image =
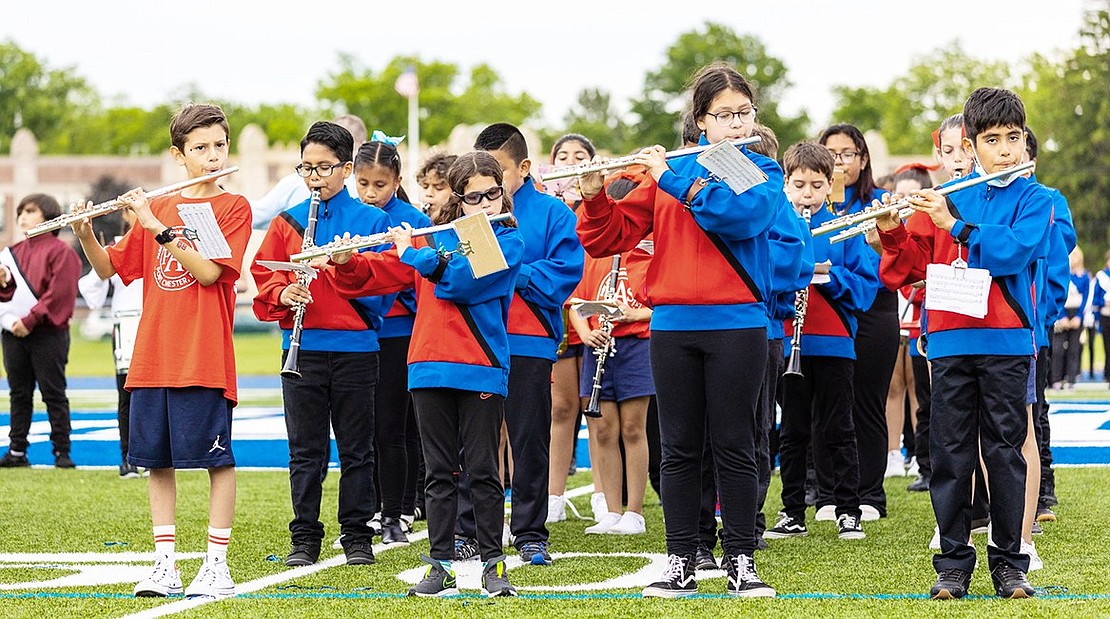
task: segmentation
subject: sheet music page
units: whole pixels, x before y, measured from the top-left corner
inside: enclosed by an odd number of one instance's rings
[[[178,204],[179,214],[183,221],[186,228],[195,232],[197,238],[189,238],[194,242],[199,253],[207,259],[224,259],[232,257],[231,249],[225,238],[216,220],[210,203]]]
[[[936,310],[953,312],[981,319],[987,315],[989,293],[992,280],[989,270],[972,268],[958,268],[945,264],[929,264],[926,279],[928,293],[925,298],[925,310]]]
[[[10,275],[16,286],[16,289],[11,300],[0,304],[0,328],[10,332],[15,323],[28,315],[33,307],[38,303],[38,299],[31,293],[30,288],[25,281],[9,248],[4,248],[0,253],[0,263],[7,267]]]
[[[256,260],[256,263],[273,271],[291,271],[305,274],[311,279],[317,278],[317,270],[305,263],[281,261],[261,260]]]
[[[721,179],[738,195],[767,180],[767,175],[735,146],[726,140],[717,144],[698,155],[696,160],[715,176]]]

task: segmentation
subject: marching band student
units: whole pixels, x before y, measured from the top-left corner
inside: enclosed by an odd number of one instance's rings
[[[1054,389],[1072,389],[1079,378],[1083,344],[1080,337],[1084,329],[1083,321],[1090,308],[1091,277],[1084,267],[1082,250],[1077,247],[1069,253],[1070,273],[1063,315],[1055,323],[1052,335],[1051,375],[1050,381]]]
[[[827,276],[822,283],[809,283],[800,350],[802,376],[784,376],[780,438],[783,513],[778,523],[763,534],[766,539],[806,536],[805,515],[806,452],[812,444],[823,443],[826,449],[814,450],[814,464],[817,472],[828,471],[835,480],[834,493],[838,538],[847,540],[865,538],[860,521],[859,470],[851,410],[854,361],[855,312],[865,310],[872,302],[878,281],[877,270],[864,238],[856,237],[835,245],[823,236],[810,239],[818,275]],[[832,220],[836,215],[823,207],[831,189],[834,161],[828,150],[814,143],[800,143],[789,148],[784,156],[785,191],[796,211],[811,210],[810,228]],[[793,340],[795,316],[783,324],[787,339]]]
[[[638,152],[637,162],[648,167],[649,178],[619,202],[604,194],[600,173],[581,177],[585,213],[577,228],[591,256],[604,256],[629,250],[654,229],[656,251],[647,275],[646,290],[653,307],[651,353],[663,448],[662,486],[669,565],[659,581],[643,589],[644,596],[681,597],[694,594],[701,468],[705,436],[711,436],[722,511],[727,593],[738,597],[773,596],[775,591],[759,579],[752,556],[756,546],[754,527],[757,479],[754,433],[759,393],[767,357],[767,297],[770,287],[768,228],[783,204],[781,168],[772,160],[741,148],[741,153],[762,170],[769,179],[737,195],[690,156],[667,161],[663,146],[653,146]],[[704,67],[693,81],[691,109],[705,144],[748,137],[757,111],[751,84],[730,66],[720,63]]]
[[[375,391],[375,444],[376,480],[381,499],[381,535],[384,544],[408,544],[405,528],[411,523],[402,523],[402,514],[413,516],[418,472],[418,459],[407,454],[409,446],[408,433],[418,433],[407,386],[407,358],[416,311],[415,293],[410,289],[398,293],[385,316],[378,334],[379,346],[379,379]],[[364,203],[383,210],[388,215],[392,228],[406,223],[415,228],[428,227],[432,222],[426,215],[409,203],[401,183],[401,161],[394,140],[374,130],[373,140],[360,146],[354,158],[354,172],[360,200]]]
[[[393,229],[395,250],[379,254],[335,253],[337,287],[343,295],[386,294],[415,286],[418,306],[409,353],[408,385],[412,392],[427,469],[426,484],[430,556],[421,558],[430,565],[424,579],[408,592],[416,596],[444,596],[458,593],[452,562],[460,449],[465,456],[483,566],[482,589],[486,596],[516,595],[507,575],[500,539],[503,517],[503,492],[497,464],[498,445],[510,370],[509,342],[505,326],[524,251],[523,242],[513,220],[493,224],[496,237],[510,269],[474,279],[467,260],[451,254],[460,241],[454,230],[437,233],[430,239],[413,239],[409,225]],[[479,152],[459,156],[446,176],[455,197],[439,214],[435,224],[448,223],[464,215],[484,212],[488,215],[513,211],[500,163],[487,153]]]
[[[451,192],[446,180],[446,173],[457,157],[446,153],[434,153],[426,158],[421,167],[416,174],[417,182],[421,189],[421,197],[425,214],[431,219],[436,219],[439,210],[445,207],[451,199]]]
[[[1099,328],[1102,334],[1104,353],[1104,359],[1110,359],[1110,251],[1107,251],[1105,258],[1106,267],[1095,274],[1095,286],[1092,303],[1092,309],[1098,314]],[[1103,381],[1110,383],[1110,363],[1104,361],[1104,370]]]
[[[859,489],[863,521],[887,516],[885,491],[883,485],[887,459],[886,395],[897,356],[899,337],[897,294],[880,286],[869,309],[857,313],[858,326],[855,339],[856,361],[854,376],[852,413],[859,456]],[[836,124],[825,129],[818,141],[833,154],[837,166],[845,173],[845,201],[834,206],[839,214],[855,213],[870,205],[886,192],[877,188],[872,177],[872,164],[867,144],[859,129],[849,124]],[[835,512],[831,496],[832,481],[828,473],[818,471],[817,520],[834,520]],[[813,448],[820,451],[825,446],[817,441]]]
[[[648,403],[655,390],[651,376],[649,346],[651,309],[636,298],[643,289],[644,276],[651,260],[650,243],[646,248],[643,243],[632,250],[621,253],[614,291],[608,290],[612,269],[612,258],[587,258],[582,280],[573,297],[591,300],[605,300],[609,292],[622,310],[622,317],[614,320],[611,333],[607,334],[596,319],[584,319],[572,311],[569,316],[571,325],[589,350],[585,352],[581,370],[579,395],[586,403],[590,399],[598,363],[597,350],[613,340],[613,352],[603,367],[599,400],[600,417],[586,417],[591,437],[591,463],[594,476],[608,492],[605,496],[607,513],[594,515],[598,523],[584,530],[588,534],[636,535],[646,532],[646,525],[642,514],[648,467],[648,448],[646,440],[646,418]],[[644,175],[621,173],[607,182],[606,192],[617,201],[638,185]],[[622,511],[622,489],[627,486],[627,508]]]
[[[137,280],[128,285],[124,284],[118,273],[107,279],[100,279],[95,270],[91,270],[78,280],[78,290],[90,309],[100,309],[108,300],[109,290],[111,293],[110,310],[115,320],[114,328],[120,336],[113,338],[113,355],[117,362],[116,380],[117,390],[117,420],[120,436],[121,462],[119,469],[120,478],[140,478],[139,468],[127,461],[130,417],[130,392],[125,389],[128,368],[118,366],[123,355],[133,356],[134,343],[132,340],[130,349],[121,349],[117,347],[128,345],[123,341],[123,319],[134,320],[136,325],[142,310],[142,279]],[[129,209],[121,212],[124,233],[133,226],[134,214]],[[114,242],[119,242],[123,237],[116,237]]]
[[[210,479],[208,549],[202,568],[184,592],[186,596],[227,597],[235,593],[226,558],[235,501],[235,471],[231,440],[232,410],[237,400],[236,373],[232,332],[236,285],[250,233],[251,213],[248,201],[211,181],[184,189],[180,194],[149,200],[141,189],[133,189],[119,199],[133,213],[139,225],[131,229],[120,242],[104,249],[96,239],[88,219],[75,222],[72,227],[92,267],[103,280],[117,273],[125,284],[144,278],[143,312],[126,385],[132,392],[128,462],[150,469],[149,489],[156,557],[153,573],[134,587],[136,596],[163,596],[182,593],[180,575],[175,562],[176,468],[207,468]],[[228,156],[229,128],[221,108],[210,104],[190,104],[182,108],[170,122],[171,156],[193,179],[223,169]],[[195,231],[186,229],[177,207],[187,204],[207,205],[230,248],[230,257],[208,259],[197,249]]]
[[[350,301],[339,295],[331,274],[323,272],[305,288],[290,271],[269,271],[259,260],[285,261],[302,250],[312,208],[311,198],[279,214],[271,222],[251,268],[258,290],[253,307],[258,320],[278,322],[283,330],[283,363],[288,355],[296,305],[308,302],[303,319],[298,361],[300,377],[282,377],[282,390],[290,456],[289,479],[294,516],[289,525],[291,549],[284,562],[289,567],[314,564],[318,560],[325,527],[319,520],[323,477],[330,449],[330,431],[334,431],[340,465],[338,519],[342,535],[341,542],[348,565],[374,564],[370,521],[375,512],[374,453],[375,394],[379,370],[379,333],[382,318],[392,298],[370,297]],[[300,144],[302,161],[295,169],[309,189],[320,191],[314,245],[344,232],[371,234],[388,230],[389,216],[381,210],[362,203],[350,195],[344,183],[352,172],[353,139],[349,131],[336,124],[320,120],[311,126]]]
[[[69,245],[59,239],[56,231],[24,239],[0,252],[0,299],[13,305],[4,308],[2,342],[3,364],[9,383],[11,420],[9,449],[0,460],[0,468],[31,466],[27,454],[29,433],[32,425],[34,389],[37,384],[48,414],[51,441],[56,468],[71,469],[75,467],[70,455],[71,443],[71,420],[65,373],[70,347],[70,321],[73,315],[81,266],[79,257]],[[55,197],[39,193],[25,196],[16,208],[18,226],[21,233],[61,215],[61,208]],[[15,300],[17,295],[23,296],[27,303]]]
[[[558,358],[553,367],[551,389],[552,397],[548,511],[546,523],[565,521],[568,502],[564,496],[568,474],[574,467],[578,431],[582,416],[578,389],[583,357],[583,345],[577,330],[567,325],[567,310],[563,309],[564,336],[558,351]],[[572,166],[591,160],[597,152],[588,138],[578,134],[565,134],[556,140],[552,148],[550,163],[555,166]],[[563,181],[554,181],[548,188],[549,193],[562,200],[573,210],[579,211],[581,197],[577,192],[574,178]],[[602,487],[595,475],[595,496],[601,496],[604,502],[604,493],[598,490]],[[594,450],[594,435],[590,433],[591,455]],[[599,520],[604,512],[593,514]]]
[[[919,293],[914,287],[897,291],[899,298],[900,338],[898,354],[886,400],[886,417],[888,437],[888,456],[885,477],[917,475],[918,471],[914,449],[907,448],[907,454],[904,458],[901,450],[903,433],[908,433],[907,446],[915,446],[916,413],[918,406],[911,360],[909,331],[911,327],[914,301]],[[896,195],[907,195],[911,192],[933,186],[928,172],[929,167],[920,163],[911,163],[900,167],[894,172],[892,180],[892,192]],[[906,429],[906,402],[908,398],[911,414],[910,427]],[[909,471],[905,465],[906,460],[912,462]],[[909,323],[904,319],[910,314]]]
[[[1036,262],[1046,254],[1052,213],[1052,199],[1038,183],[1013,175],[942,197],[930,188],[911,195],[910,202],[917,211],[904,226],[896,212],[876,220],[883,251],[880,274],[884,284],[892,288],[922,280],[930,263],[946,265],[963,258],[969,268],[989,270],[990,286],[986,317],[979,318],[955,312],[933,310],[928,312],[928,356],[932,365],[933,405],[930,434],[933,470],[930,493],[940,530],[941,552],[932,559],[939,576],[929,595],[938,600],[965,596],[976,561],[974,547],[970,545],[972,479],[981,448],[991,499],[992,542],[987,549],[991,577],[998,595],[1005,598],[1028,597],[1035,593],[1026,578],[1030,558],[1021,552],[1022,518],[1027,469],[1021,449],[1030,428],[1026,405],[1034,344],[1031,321],[1035,319],[1032,286]],[[1018,165],[1025,155],[1025,112],[1020,97],[1005,89],[979,88],[970,95],[964,107],[965,146],[975,152],[976,174],[990,174]],[[930,296],[939,294],[931,283]]]
[[[524,239],[525,251],[507,324],[511,354],[510,386],[505,408],[505,417],[513,465],[511,477],[512,496],[511,533],[522,560],[533,565],[550,565],[547,520],[551,415],[551,378],[558,344],[562,338],[561,307],[582,277],[584,253],[575,230],[575,214],[561,201],[538,191],[530,176],[531,164],[525,139],[519,128],[507,123],[498,123],[485,128],[476,139],[474,148],[490,153],[501,165],[504,172],[504,190],[512,195],[520,235]]]

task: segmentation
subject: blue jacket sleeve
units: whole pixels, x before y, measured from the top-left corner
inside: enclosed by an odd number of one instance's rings
[[[1064,315],[1064,307],[1068,291],[1068,284],[1070,280],[1070,263],[1062,231],[1059,226],[1053,225],[1050,231],[1050,246],[1047,258],[1045,281],[1046,286],[1047,306],[1044,311],[1046,325],[1052,325],[1057,320]]]
[[[1095,282],[1094,289],[1092,296],[1092,309],[1097,312],[1105,305],[1107,293],[1110,289],[1110,273],[1105,269],[1096,273],[1094,277]]]
[[[828,291],[831,297],[840,303],[845,310],[851,312],[868,310],[874,301],[879,285],[877,257],[867,244],[863,237],[859,236],[844,241],[844,265],[831,265],[829,272],[830,282],[821,285],[824,290]]]
[[[1074,250],[1077,245],[1077,237],[1072,216],[1066,197],[1058,190],[1052,188],[1049,192],[1051,196],[1053,204],[1053,221],[1060,226],[1060,230],[1066,251],[1069,253]]]
[[[523,299],[547,308],[560,308],[581,280],[583,273],[585,252],[575,230],[577,221],[573,211],[568,208],[553,209],[544,243],[548,249],[545,258],[521,265],[515,286]]]
[[[806,241],[810,234],[802,218],[796,214],[788,202],[784,202],[768,232],[769,247],[772,272],[772,293],[793,292],[805,287],[808,283],[813,271],[813,251]]]
[[[477,304],[505,296],[511,293],[516,276],[516,268],[522,261],[524,246],[519,234],[513,233],[498,233],[498,241],[509,268],[480,278],[474,278],[468,261],[464,257],[453,256],[447,263],[441,277],[435,287],[435,296],[442,300],[470,305]],[[441,262],[438,253],[429,246],[420,249],[410,248],[402,255],[401,262],[413,266],[422,276],[427,277],[435,271]]]
[[[764,232],[771,224],[782,201],[784,180],[782,170],[774,160],[741,149],[768,176],[767,180],[738,195],[722,180],[712,180],[690,200],[689,208],[696,222],[706,231],[717,234],[727,240],[742,240],[752,238]],[[680,202],[685,203],[687,194],[695,179],[669,170],[662,175],[658,183],[661,188]]]
[[[1052,218],[1052,201],[1047,191],[1039,185],[1030,184],[1021,195],[1016,205],[1010,207],[1019,209],[1011,225],[978,223],[968,235],[968,263],[973,266],[988,269],[993,277],[1015,275],[1028,268],[1031,263],[1045,255],[1048,243],[1047,236]],[[956,240],[968,224],[958,219],[951,231],[951,236]],[[995,208],[1006,207],[1003,202]]]

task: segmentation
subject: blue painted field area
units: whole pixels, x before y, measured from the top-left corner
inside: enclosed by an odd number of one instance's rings
[[[1053,455],[1057,464],[1076,465],[1110,465],[1110,394],[1098,390],[1091,395],[1108,396],[1090,400],[1051,402],[1051,413]],[[105,378],[78,378],[69,380],[72,409],[72,457],[78,466],[117,466],[120,460],[119,437],[115,410],[101,405],[94,408],[81,407],[80,400],[114,401],[114,383]],[[288,453],[283,415],[280,406],[239,406],[234,412],[233,449],[239,467],[287,468]],[[50,430],[45,411],[40,405],[36,407],[31,430],[29,456],[33,464],[53,465],[49,435]],[[280,396],[280,380],[273,376],[240,376],[240,391]],[[9,429],[8,401],[4,391],[0,396],[0,449]],[[577,465],[581,468],[590,467],[584,423],[578,436]],[[332,466],[338,465],[332,444]],[[6,389],[6,383],[0,382],[0,388]]]

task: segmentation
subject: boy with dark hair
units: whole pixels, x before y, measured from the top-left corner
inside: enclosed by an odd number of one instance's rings
[[[288,355],[296,305],[306,302],[299,345],[299,377],[282,376],[283,398],[290,453],[289,474],[294,517],[290,523],[291,551],[284,561],[288,567],[310,565],[318,560],[325,529],[319,519],[323,477],[330,451],[329,429],[334,431],[340,463],[338,518],[342,533],[341,542],[349,566],[375,563],[371,543],[373,535],[368,523],[375,514],[374,456],[375,394],[379,370],[378,329],[394,295],[348,299],[337,294],[333,274],[325,272],[303,287],[291,271],[270,271],[257,260],[285,261],[302,250],[310,217],[317,218],[313,243],[317,246],[345,233],[364,235],[388,231],[390,219],[384,211],[361,202],[350,194],[344,184],[353,171],[351,132],[333,122],[314,122],[301,142],[301,163],[295,168],[310,191],[319,191],[319,201],[313,214],[311,198],[279,214],[272,220],[250,270],[259,290],[254,302],[255,316],[264,321],[277,321],[283,330],[283,363]]]
[[[1030,559],[1020,551],[1027,465],[1021,451],[1029,430],[1026,403],[1034,345],[1032,322],[1036,317],[1032,292],[1036,262],[1046,255],[1052,214],[1052,199],[1041,185],[1015,174],[943,196],[929,188],[911,194],[910,203],[917,211],[904,226],[896,213],[876,220],[883,251],[880,272],[883,283],[891,290],[924,278],[931,263],[939,270],[946,265],[989,271],[981,281],[989,282],[986,316],[927,308],[929,338],[928,351],[933,382],[930,442],[933,473],[929,489],[940,532],[941,552],[932,560],[939,577],[929,594],[936,600],[965,596],[976,563],[975,548],[970,544],[972,477],[981,453],[986,469],[991,501],[992,544],[987,546],[989,567],[997,595],[1006,598],[1031,597],[1035,592],[1026,579]],[[982,87],[971,94],[964,105],[964,149],[975,156],[975,175],[992,174],[1020,164],[1025,154],[1025,112],[1021,99],[1009,90]],[[927,303],[937,301],[938,289],[929,281]]]
[[[235,288],[250,232],[251,208],[244,197],[226,192],[212,180],[183,190],[180,194],[148,200],[141,188],[133,189],[119,200],[136,215],[137,224],[116,244],[105,249],[97,241],[87,218],[72,226],[95,272],[104,280],[117,273],[125,284],[141,278],[146,281],[142,315],[126,386],[132,392],[128,462],[150,469],[149,489],[156,553],[153,573],[135,587],[135,596],[164,596],[183,592],[175,560],[176,468],[207,468],[210,480],[208,551],[199,573],[184,591],[187,596],[227,597],[235,593],[226,558],[235,500],[235,472],[231,441],[232,410],[237,401],[236,378],[232,330],[235,302]],[[219,106],[192,103],[182,108],[171,121],[171,155],[192,179],[221,170],[226,164],[229,146],[228,124]],[[196,232],[186,228],[178,209],[186,204],[214,218],[230,249],[230,256],[209,258],[200,252]]]
[[[548,498],[551,396],[550,383],[558,345],[562,338],[561,307],[582,278],[585,253],[575,231],[576,219],[573,211],[560,200],[537,190],[530,176],[531,163],[525,138],[518,128],[508,123],[498,123],[485,128],[475,140],[475,149],[489,152],[504,169],[504,190],[513,194],[514,213],[526,248],[511,304],[507,327],[511,354],[509,386],[505,409],[505,418],[513,461],[511,531],[523,562],[538,565],[551,564],[546,526]]]
[[[810,240],[816,274],[806,290],[805,315],[786,319],[784,348],[792,348],[796,320],[803,320],[799,353],[801,376],[784,376],[782,391],[782,423],[780,429],[780,452],[783,511],[778,523],[762,535],[768,539],[806,536],[805,503],[806,456],[812,442],[821,442],[826,448],[814,451],[814,468],[829,471],[834,480],[833,493],[839,539],[849,540],[865,538],[861,523],[858,453],[852,411],[855,358],[856,313],[869,309],[878,285],[877,267],[864,238],[855,237],[833,245],[825,235]],[[824,207],[831,191],[835,158],[823,147],[814,143],[801,143],[791,146],[784,155],[785,192],[812,229],[836,217]]]

